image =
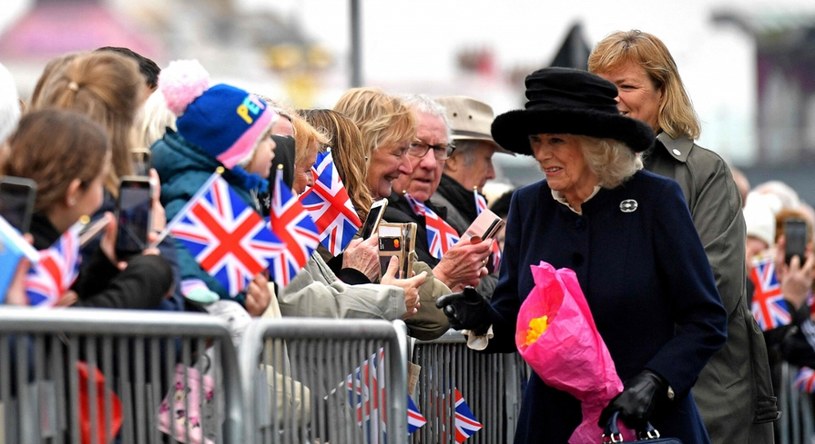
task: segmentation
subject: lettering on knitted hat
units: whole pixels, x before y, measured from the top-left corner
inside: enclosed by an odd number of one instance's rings
[[[264,108],[258,97],[253,94],[249,94],[237,108],[236,112],[247,124],[251,125],[257,116]]]

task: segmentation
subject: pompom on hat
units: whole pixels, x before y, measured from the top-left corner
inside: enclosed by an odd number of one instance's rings
[[[16,128],[21,114],[18,92],[15,82],[11,74],[4,65],[0,64],[0,144],[6,141]]]
[[[510,111],[500,115],[493,122],[491,130],[494,139],[501,146],[517,154],[532,155],[528,135],[544,133],[583,135],[598,138],[609,138],[622,142],[635,152],[645,151],[653,144],[654,134],[651,128],[641,121],[621,115],[617,108],[616,99],[618,93],[615,85],[590,72],[569,68],[552,67],[538,70],[527,76],[525,81],[527,102],[524,109]]]
[[[271,127],[276,114],[265,102],[256,95],[226,84],[209,85],[209,74],[196,60],[180,60],[171,62],[161,73],[159,79],[159,88],[164,96],[168,106],[178,117],[176,123],[177,131],[182,137],[222,163],[227,169],[232,169],[251,158],[254,150],[264,133]]]

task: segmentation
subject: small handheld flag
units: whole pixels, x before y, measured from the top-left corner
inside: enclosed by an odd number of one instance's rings
[[[413,198],[409,193],[405,192],[404,195],[416,215],[424,216],[427,234],[429,254],[440,260],[448,250],[460,240],[459,236],[455,229],[424,204]]]
[[[237,194],[219,174],[215,172],[168,225],[167,230],[186,247],[202,268],[219,282],[231,297],[245,289],[253,277],[267,268],[269,261],[280,255],[284,246],[276,236],[266,228],[263,218]]]
[[[785,300],[781,291],[781,286],[775,271],[774,258],[768,257],[756,261],[750,273],[750,277],[755,287],[751,305],[753,315],[760,328],[765,331],[789,324],[792,318]]]
[[[483,427],[481,423],[477,421],[473,413],[464,399],[460,391],[456,388],[454,389],[455,401],[455,440],[457,444],[461,444],[468,438]]]
[[[55,305],[59,300],[69,289],[78,276],[81,257],[79,251],[79,238],[80,224],[75,224],[61,235],[59,239],[48,248],[39,252],[39,262],[31,268],[26,280],[26,292],[30,306],[38,306],[49,307]]]
[[[322,153],[318,153],[317,160],[312,170],[315,184],[300,196],[300,201],[309,212],[321,237],[321,243],[335,256],[341,253],[348,245],[361,226],[361,222],[352,203],[347,190],[344,185],[335,164],[330,150]]]
[[[319,243],[320,237],[314,224],[309,214],[292,192],[283,179],[282,169],[278,169],[272,198],[270,216],[270,228],[285,245],[285,249],[271,261],[271,273],[275,282],[282,287],[286,286],[305,265],[312,253]]]

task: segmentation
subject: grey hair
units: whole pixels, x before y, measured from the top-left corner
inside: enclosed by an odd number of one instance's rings
[[[429,96],[422,94],[404,94],[399,96],[405,105],[411,109],[421,113],[426,113],[432,115],[441,119],[445,125],[447,142],[452,144],[452,132],[450,124],[446,114],[446,110],[444,106],[437,102]]]
[[[600,186],[609,189],[615,188],[629,179],[639,170],[643,168],[642,158],[622,142],[612,139],[603,139],[580,135],[575,135],[581,145],[584,157],[589,167],[598,177]]]
[[[458,157],[462,159],[462,164],[465,168],[473,165],[475,161],[475,148],[480,144],[484,142],[480,140],[458,140],[454,142],[455,149],[450,157]]]

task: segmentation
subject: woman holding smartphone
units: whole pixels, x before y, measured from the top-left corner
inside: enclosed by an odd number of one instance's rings
[[[38,191],[35,202],[30,232],[36,249],[45,250],[71,234],[72,229],[81,217],[94,213],[102,204],[104,182],[110,168],[111,152],[106,132],[102,127],[81,114],[65,110],[48,109],[29,113],[22,118],[16,133],[10,139],[9,156],[0,169],[2,174],[29,178],[36,182]],[[126,263],[120,263],[113,252],[117,224],[108,213],[109,224],[98,249],[88,262],[82,264],[78,275],[69,288],[55,288],[64,292],[44,296],[28,289],[29,303],[68,305],[79,307],[124,308],[146,309],[156,307],[171,290],[172,276],[170,265],[152,250],[133,257]],[[78,255],[78,238],[64,244],[76,250],[61,250],[65,258]],[[29,276],[33,276],[37,271],[35,266]]]

